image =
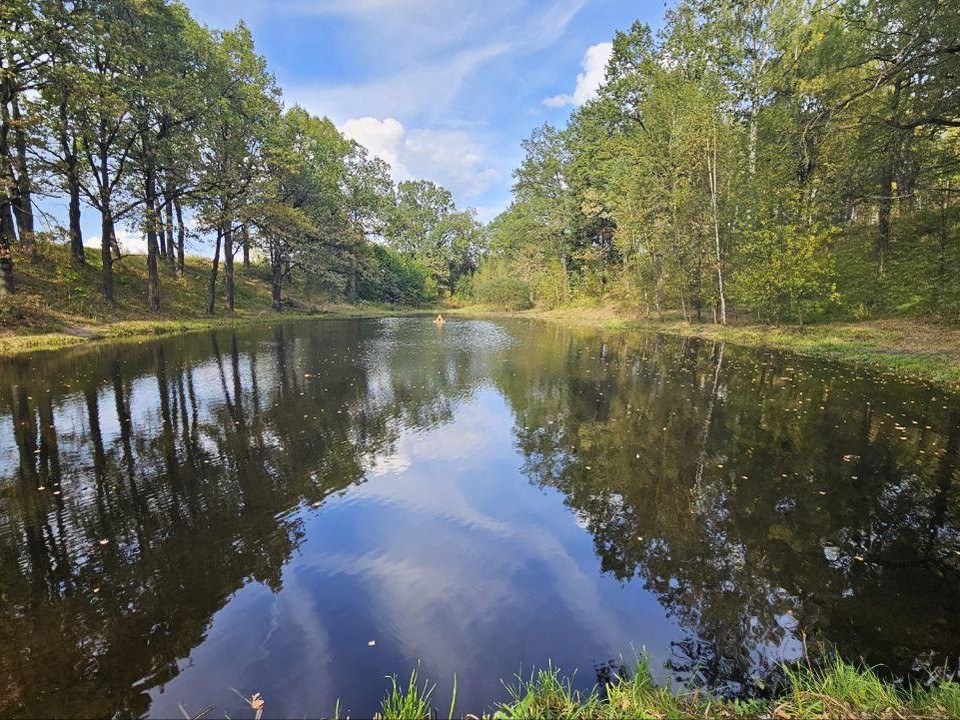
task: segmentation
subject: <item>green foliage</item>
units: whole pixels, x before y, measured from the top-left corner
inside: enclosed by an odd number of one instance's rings
[[[834,293],[833,255],[830,242],[834,230],[795,224],[773,226],[767,223],[759,223],[742,234],[739,250],[741,263],[737,278],[737,296],[746,306],[755,308],[769,319],[777,320],[792,313],[802,324],[804,303],[812,299],[832,300]]]
[[[596,690],[583,694],[573,688],[573,679],[560,676],[560,670],[551,666],[534,672],[527,681],[518,676],[516,686],[506,686],[511,698],[508,702],[500,704],[493,717],[497,720],[542,719],[569,718],[573,719],[591,717],[601,702]]]
[[[960,101],[947,80],[960,69],[955,43],[960,6],[903,0],[824,3],[685,0],[667,10],[665,27],[656,35],[639,22],[614,37],[612,57],[597,98],[575,111],[565,127],[541,126],[524,143],[525,157],[515,172],[514,203],[487,228],[488,253],[507,260],[534,291],[534,302],[545,306],[612,298],[643,308],[647,315],[678,309],[685,320],[722,317],[728,299],[741,311],[769,321],[927,314],[960,319],[957,242],[960,174]]]
[[[457,209],[449,191],[433,182],[421,180],[400,182],[396,189],[395,200],[384,226],[385,239],[391,247],[416,259],[418,263],[429,270],[437,287],[447,294],[453,293],[458,278],[474,270],[481,243],[481,229],[472,210],[461,211]]]
[[[469,278],[469,282],[458,285],[457,297],[461,300],[470,301],[502,310],[522,310],[532,306],[532,294],[530,286],[518,277],[506,261],[491,259],[482,263],[475,274]]]
[[[331,121],[295,106],[284,111],[278,86],[244,22],[230,29],[212,30],[197,24],[184,4],[172,0],[107,0],[91,3],[15,0],[4,4],[0,26],[0,53],[5,59],[0,95],[3,106],[0,153],[0,298],[13,293],[13,249],[39,246],[28,212],[31,192],[66,196],[70,218],[63,237],[73,245],[73,263],[81,267],[90,261],[82,241],[81,202],[101,215],[100,273],[104,300],[115,301],[115,265],[121,250],[114,236],[126,224],[147,239],[147,290],[150,312],[162,312],[160,288],[166,281],[162,263],[183,273],[186,241],[201,239],[214,247],[206,296],[199,304],[213,314],[222,279],[230,312],[240,293],[233,268],[242,244],[245,266],[252,255],[266,261],[273,310],[286,306],[283,291],[294,286],[331,299],[359,300],[363,281],[367,298],[422,304],[452,291],[457,278],[475,269],[482,230],[472,210],[457,210],[448,190],[426,180],[393,186],[388,165],[342,134]],[[374,238],[388,240],[404,257],[369,249]],[[177,302],[164,293],[164,303]]]
[[[359,278],[359,298],[367,301],[419,306],[426,305],[435,301],[438,295],[437,287],[429,268],[415,258],[378,244],[371,244],[367,250],[366,261]]]

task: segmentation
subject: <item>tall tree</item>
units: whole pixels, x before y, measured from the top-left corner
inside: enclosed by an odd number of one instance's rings
[[[223,251],[226,303],[228,310],[233,312],[235,301],[234,256],[239,246],[234,244],[235,233],[242,227],[255,183],[263,171],[262,149],[270,131],[279,119],[279,92],[262,56],[256,53],[250,32],[241,21],[234,30],[215,33],[217,48],[212,65],[214,96],[213,105],[204,124],[201,158],[204,171],[200,182],[206,192],[199,207],[205,225],[216,230],[216,242],[209,288],[208,313],[214,312],[221,243]]]

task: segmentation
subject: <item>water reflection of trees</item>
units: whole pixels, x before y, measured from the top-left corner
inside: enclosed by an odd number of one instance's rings
[[[525,473],[539,485],[555,487],[592,534],[602,569],[625,582],[637,577],[678,620],[689,636],[676,644],[670,665],[680,678],[698,674],[701,681],[738,691],[781,661],[801,653],[801,631],[809,631],[813,641],[905,670],[924,653],[943,662],[956,650],[950,625],[958,607],[958,509],[956,485],[960,420],[956,402],[937,397],[937,392],[710,343],[651,337],[609,339],[555,329],[540,340],[536,353],[509,354],[498,367],[496,380],[515,410],[517,443],[525,458]]]
[[[688,636],[675,646],[674,671],[733,687],[768,664],[797,651],[799,629],[875,661],[904,663],[926,650],[941,659],[954,649],[950,624],[957,608],[958,508],[956,482],[960,421],[957,405],[920,388],[890,384],[718,346],[658,338],[611,339],[544,326],[513,326],[514,344],[496,326],[448,324],[443,337],[413,331],[400,320],[374,323],[325,323],[186,337],[159,343],[107,346],[0,365],[0,641],[2,715],[135,715],[149,710],[149,690],[177,675],[180,662],[203,640],[214,614],[250,579],[279,590],[285,564],[302,539],[301,509],[361,482],[376,457],[390,454],[402,430],[449,422],[458,403],[491,378],[511,403],[526,472],[536,483],[557,488],[594,537],[601,568],[624,582],[639,580],[674,614]]]
[[[178,663],[203,639],[212,617],[245,582],[252,579],[279,590],[283,567],[303,537],[298,509],[362,481],[373,457],[389,452],[405,423],[449,420],[455,399],[470,391],[479,369],[467,349],[429,352],[416,361],[390,354],[389,329],[371,322],[186,337],[163,343],[113,346],[44,359],[13,362],[0,369],[0,422],[8,419],[15,437],[0,459],[0,614],[2,698],[0,712],[5,715],[141,715],[149,709],[149,689],[178,675]]]

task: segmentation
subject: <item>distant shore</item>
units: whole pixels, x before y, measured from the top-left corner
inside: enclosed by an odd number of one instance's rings
[[[161,313],[152,313],[146,305],[146,262],[144,256],[128,256],[115,264],[115,303],[108,303],[101,297],[98,258],[92,256],[87,266],[79,267],[70,262],[67,247],[51,245],[34,261],[18,255],[18,284],[16,293],[0,302],[0,357],[68,348],[99,340],[169,335],[262,323],[324,318],[371,317],[428,312],[407,306],[334,303],[302,297],[295,287],[285,291],[285,310],[279,313],[272,309],[270,285],[262,269],[237,267],[236,310],[231,314],[223,305],[223,289],[219,287],[214,315],[205,314],[211,261],[205,258],[187,257],[184,275],[179,278],[165,263],[161,267]]]
[[[405,308],[384,308],[377,306],[361,306],[341,305],[325,310],[309,312],[290,312],[280,313],[265,311],[254,314],[212,316],[208,318],[179,320],[163,319],[132,320],[67,328],[61,331],[45,333],[13,333],[0,336],[0,358],[20,355],[34,352],[59,350],[88,343],[92,341],[155,337],[271,323],[281,323],[305,320],[381,317],[414,314],[429,314],[434,311],[413,310]]]
[[[707,322],[686,322],[672,312],[662,321],[633,311],[607,306],[507,312],[479,306],[447,311],[453,315],[483,317],[516,317],[538,319],[569,325],[596,327],[612,331],[653,332],[723,341],[751,347],[767,347],[827,360],[839,361],[873,369],[900,379],[921,380],[960,390],[960,328],[932,318],[908,318],[811,324],[802,329],[794,325],[765,325],[743,322],[723,326]]]
[[[326,303],[301,297],[292,288],[284,312],[278,313],[270,308],[270,285],[256,268],[237,268],[237,310],[230,314],[218,303],[214,316],[204,315],[210,260],[188,257],[185,274],[177,278],[169,268],[161,268],[162,313],[150,313],[145,302],[146,273],[143,257],[128,257],[115,268],[117,302],[107,303],[99,296],[99,274],[95,264],[85,268],[73,267],[65,257],[66,248],[52,246],[38,262],[22,261],[18,293],[0,303],[0,357],[71,347],[97,340],[167,335],[268,322],[284,322],[301,319],[366,317],[437,313],[436,308],[363,304]],[[802,329],[794,325],[762,325],[737,319],[726,327],[708,322],[685,322],[676,312],[665,314],[664,320],[622,307],[602,305],[508,312],[482,306],[442,309],[443,314],[470,317],[521,317],[621,332],[653,332],[726,341],[739,345],[774,348],[813,357],[856,364],[902,379],[929,381],[947,387],[960,390],[960,327],[937,319],[919,317],[811,324]]]

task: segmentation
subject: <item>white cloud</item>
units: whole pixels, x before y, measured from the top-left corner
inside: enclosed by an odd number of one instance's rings
[[[142,235],[134,233],[118,228],[114,231],[123,254],[140,255],[145,255],[147,251],[146,239]],[[84,245],[87,247],[100,249],[101,244],[100,235],[85,238]]]
[[[468,81],[485,66],[508,55],[529,54],[545,48],[559,38],[587,0],[558,0],[548,5],[527,0],[502,0],[496,3],[478,0],[278,0],[277,11],[318,16],[333,15],[346,19],[362,40],[350,49],[355,64],[366,69],[358,82],[342,83],[284,82],[285,97],[316,114],[325,115],[337,122],[370,115],[399,118],[418,123],[460,115],[455,103]]]
[[[407,158],[406,163],[415,173],[427,177],[437,177],[440,182],[466,198],[471,198],[483,194],[498,178],[498,173],[485,161],[486,151],[466,132],[457,130],[419,129],[409,133],[404,146]]]
[[[363,145],[373,154],[391,165],[394,179],[399,181],[417,177],[435,180],[463,198],[475,197],[485,192],[499,177],[499,173],[486,160],[489,152],[465,130],[421,128],[408,131],[398,119],[391,117],[382,119],[366,116],[346,121],[339,127],[345,135]]]
[[[487,62],[507,52],[510,48],[509,43],[493,42],[456,53],[446,57],[410,66],[401,72],[379,76],[358,83],[324,86],[287,84],[284,89],[285,98],[302,106],[315,114],[328,116],[337,121],[371,115],[410,117],[440,113],[450,106],[469,76]]]
[[[549,107],[562,107],[568,105],[573,105],[578,107],[595,98],[598,90],[605,78],[606,67],[612,54],[613,47],[611,42],[604,42],[589,47],[586,52],[581,63],[582,70],[577,76],[573,93],[558,95],[544,99],[543,104]]]
[[[340,130],[350,139],[354,140],[362,145],[374,155],[391,165],[395,176],[405,180],[411,176],[399,161],[399,156],[405,133],[405,128],[399,121],[391,117],[381,120],[368,116],[348,120],[340,126]]]

